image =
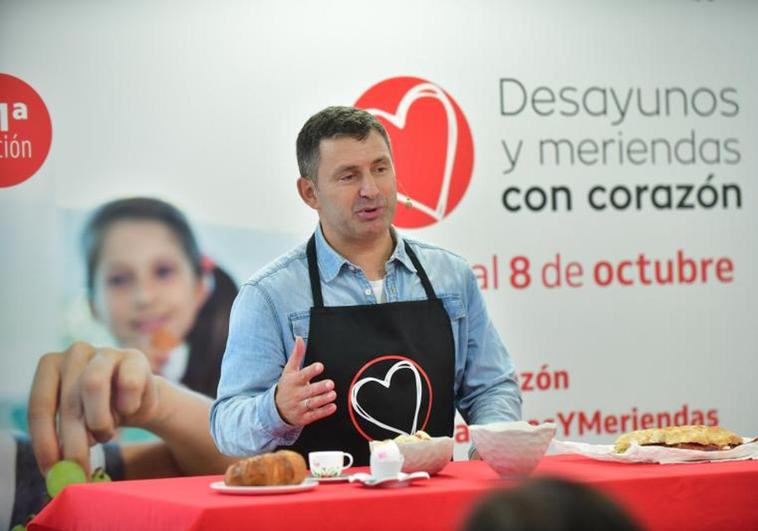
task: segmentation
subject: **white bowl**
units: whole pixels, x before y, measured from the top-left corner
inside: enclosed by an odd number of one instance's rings
[[[482,459],[502,477],[508,479],[526,476],[535,468],[545,453],[556,431],[556,425],[552,423],[546,423],[536,426],[523,421],[502,422],[480,425],[470,425],[469,429],[473,444]]]
[[[454,444],[452,437],[443,436],[445,437],[433,437],[429,439],[405,443],[401,442],[397,443],[404,460],[402,472],[409,474],[416,472],[426,472],[432,475],[437,474],[452,460]],[[373,448],[374,440],[368,444]]]

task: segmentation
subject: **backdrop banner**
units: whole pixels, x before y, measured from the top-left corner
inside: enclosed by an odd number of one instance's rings
[[[134,195],[159,196],[184,209],[200,235],[204,251],[242,282],[264,264],[308,238],[317,217],[296,194],[295,137],[306,118],[329,104],[355,105],[371,111],[387,126],[393,145],[400,194],[395,226],[409,236],[443,246],[465,257],[474,269],[493,321],[517,366],[527,420],[556,422],[560,439],[608,443],[627,430],[687,423],[719,424],[748,436],[758,435],[750,374],[758,372],[758,286],[755,271],[758,254],[754,148],[758,140],[758,3],[738,0],[645,2],[540,0],[408,2],[389,0],[378,6],[352,2],[181,2],[29,2],[3,1],[0,8],[0,280],[3,304],[0,313],[0,419],[5,427],[23,422],[14,412],[25,399],[38,357],[76,338],[107,341],[88,314],[78,236],[87,213],[109,199]],[[456,426],[457,456],[464,457],[469,433],[463,423]]]

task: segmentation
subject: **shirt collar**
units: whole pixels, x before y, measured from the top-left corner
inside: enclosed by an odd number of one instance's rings
[[[354,265],[332,248],[326,240],[319,223],[315,233],[315,241],[317,260],[321,277],[324,282],[329,282],[335,278],[340,272],[343,266],[347,266]],[[396,261],[402,264],[411,272],[415,273],[416,269],[406,251],[403,237],[392,226],[390,230],[396,243],[394,250],[387,263]]]

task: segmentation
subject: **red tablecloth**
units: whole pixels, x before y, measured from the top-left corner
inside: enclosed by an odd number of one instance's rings
[[[222,478],[213,476],[77,485],[69,486],[41,512],[30,526],[31,530],[64,529],[164,530],[283,529],[333,530],[374,529],[385,531],[397,529],[429,530],[458,529],[475,500],[491,489],[508,486],[484,462],[450,463],[439,476],[399,489],[370,489],[357,484],[338,483],[322,484],[313,490],[299,493],[263,496],[232,496],[211,491],[209,484]],[[758,461],[668,465],[635,465],[599,462],[576,456],[554,456],[543,459],[535,474],[561,476],[598,487],[621,503],[648,529],[726,530],[758,529]]]

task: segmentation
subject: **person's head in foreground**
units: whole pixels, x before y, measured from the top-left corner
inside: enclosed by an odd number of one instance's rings
[[[520,486],[490,494],[475,506],[464,524],[464,531],[635,531],[641,529],[625,511],[610,499],[591,487],[558,478],[541,478],[528,481]]]

